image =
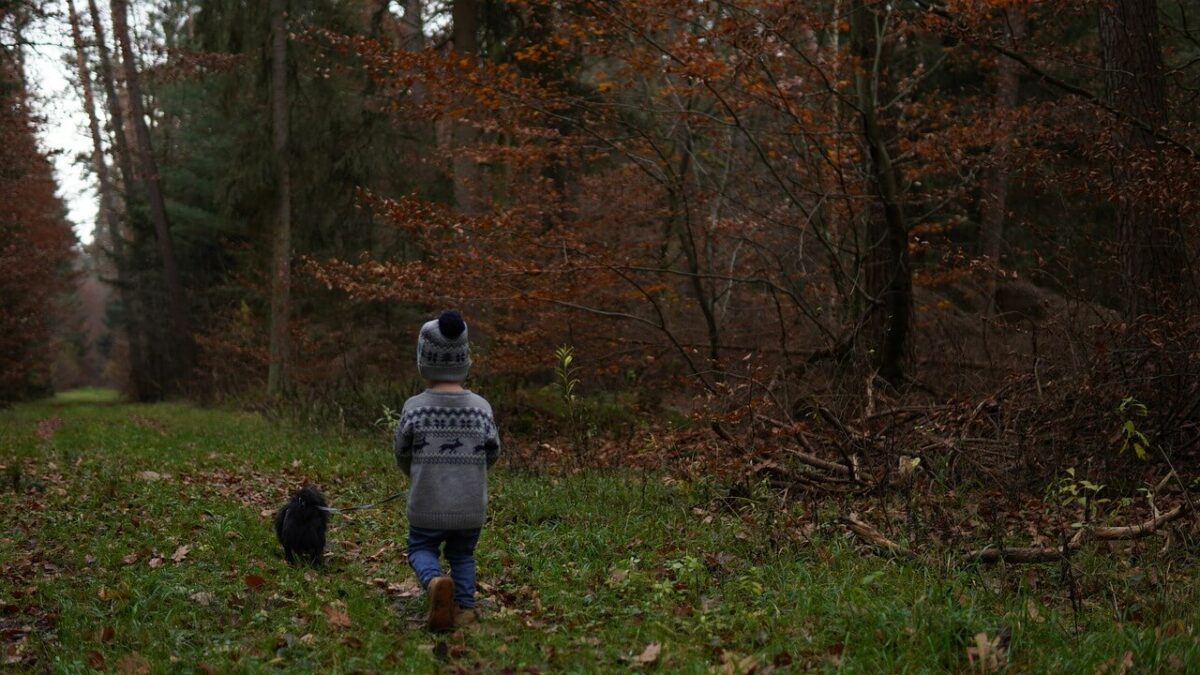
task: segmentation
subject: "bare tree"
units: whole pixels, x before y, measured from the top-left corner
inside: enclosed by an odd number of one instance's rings
[[[116,200],[116,190],[108,171],[85,47],[78,15],[73,0],[68,0],[68,11],[75,48],[78,74],[93,145],[93,162],[99,186],[100,208],[109,237],[118,295],[121,303],[121,317],[129,352],[129,386],[134,399],[156,397],[156,389],[149,376],[139,309],[133,280],[128,272],[128,263],[121,223],[121,217]],[[119,109],[109,56],[103,30],[95,0],[89,0],[89,11],[100,57],[101,75],[107,98],[113,127],[119,130],[121,114],[110,112]],[[123,171],[127,190],[132,179],[123,134],[114,133],[117,150],[114,154]]]
[[[866,229],[864,286],[870,305],[867,325],[875,328],[866,335],[875,348],[875,365],[881,378],[894,383],[903,378],[903,363],[909,332],[912,307],[912,281],[908,255],[908,238],[898,173],[893,164],[886,136],[879,119],[882,81],[887,77],[885,58],[889,50],[881,49],[881,24],[874,10],[863,0],[855,0],[850,7],[852,53],[860,61],[856,73],[856,103],[861,120],[864,143],[867,147],[869,180],[879,201],[880,210],[869,212]]]
[[[452,121],[452,163],[454,178],[454,200],[457,207],[465,213],[477,213],[481,210],[483,201],[480,167],[473,154],[480,133],[469,121]],[[457,53],[474,58],[478,51],[479,6],[477,0],[454,0],[452,10],[453,50]]]
[[[175,379],[184,376],[193,362],[193,350],[191,324],[185,296],[179,275],[172,236],[163,198],[158,170],[143,106],[139,75],[130,40],[127,22],[127,0],[110,0],[114,34],[120,47],[129,102],[129,115],[135,134],[141,179],[145,187],[154,224],[172,324],[171,329],[174,345],[171,374]]]
[[[1125,288],[1125,313],[1131,319],[1144,314],[1159,314],[1168,298],[1179,298],[1186,262],[1179,222],[1145,198],[1136,184],[1160,164],[1161,151],[1152,130],[1161,129],[1167,123],[1166,88],[1156,0],[1115,0],[1101,4],[1099,22],[1102,62],[1105,71],[1106,103],[1123,114],[1114,138],[1118,152],[1112,169],[1117,192],[1118,230]]]
[[[1011,149],[1011,125],[1003,124],[996,142],[992,148],[991,164],[984,175],[982,190],[980,229],[980,252],[998,267],[1001,258],[1007,209],[1007,200],[1009,184],[1009,156]],[[996,66],[993,108],[1001,117],[1010,113],[1017,103],[1021,64],[1009,57],[1000,55]],[[1021,7],[1012,7],[1002,12],[1010,47],[1015,48],[1015,43],[1024,38],[1026,31],[1026,13]],[[989,277],[986,287],[986,300],[989,313],[993,306],[997,274],[993,272]]]
[[[277,180],[276,209],[273,232],[271,309],[268,384],[268,395],[278,395],[286,386],[290,347],[289,343],[291,235],[291,194],[288,149],[287,42],[287,0],[271,0],[272,63],[271,68],[272,135],[274,160]]]

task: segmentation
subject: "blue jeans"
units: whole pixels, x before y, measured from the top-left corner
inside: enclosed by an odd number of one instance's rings
[[[443,574],[440,562],[440,550],[444,543],[444,555],[450,567],[455,589],[455,602],[461,608],[475,608],[476,574],[476,564],[474,558],[474,551],[481,533],[481,529],[445,530],[427,529],[410,526],[408,536],[408,559],[417,576],[422,587],[426,588],[430,580]]]

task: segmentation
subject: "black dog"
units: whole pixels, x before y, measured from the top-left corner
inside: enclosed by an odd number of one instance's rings
[[[325,548],[328,513],[318,508],[327,506],[322,494],[315,487],[305,486],[292,495],[291,499],[277,513],[275,519],[275,531],[278,539],[284,550],[286,560],[290,563],[295,563],[295,556],[299,556],[315,566],[321,566],[323,553]]]

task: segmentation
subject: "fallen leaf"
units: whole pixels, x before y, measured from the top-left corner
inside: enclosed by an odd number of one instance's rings
[[[265,580],[262,576],[251,574],[244,577],[244,582],[249,588],[256,589],[264,585]]]
[[[216,598],[212,593],[205,591],[198,591],[189,595],[189,599],[203,606],[208,606]]]
[[[117,672],[127,675],[148,675],[151,671],[151,663],[144,657],[135,651],[119,659],[116,668]]]
[[[108,642],[113,639],[115,632],[111,626],[104,626],[98,633],[97,640],[102,643]]]
[[[138,474],[139,478],[146,481],[151,482],[162,480],[167,478],[168,474],[162,474],[151,470],[147,470]]]
[[[102,654],[94,650],[86,652],[85,657],[89,666],[95,670],[103,670],[105,665],[105,660]]]
[[[136,552],[129,554],[122,559],[122,564],[129,565],[134,563],[138,560],[139,554]]]
[[[401,598],[416,597],[422,594],[422,590],[419,583],[414,579],[407,579],[400,582],[387,582],[384,580],[376,580],[384,582],[383,587],[387,594],[393,596]]]
[[[1096,671],[1096,675],[1125,675],[1133,666],[1133,659],[1131,651],[1126,651],[1118,662],[1118,657],[1113,657],[1103,662]]]
[[[379,549],[379,550],[367,557],[367,560],[372,561],[378,560],[385,553],[393,549],[394,549],[394,543],[388,543]]]
[[[1001,637],[991,638],[984,631],[974,635],[974,645],[966,649],[968,662],[974,670],[985,673],[998,672],[1007,662],[1007,655],[1001,644]]]
[[[723,667],[719,672],[729,675],[750,675],[758,670],[758,661],[755,656],[749,655],[741,657],[735,652],[730,651],[726,651],[721,654]]]
[[[660,643],[654,642],[648,644],[641,654],[633,658],[633,661],[640,664],[647,665],[654,662],[658,659],[661,649]]]
[[[292,647],[295,643],[297,638],[292,633],[285,633],[277,639],[274,647],[277,652],[282,649]]]
[[[1027,611],[1029,616],[1033,621],[1037,622],[1041,622],[1039,611],[1035,602],[1032,598],[1027,601]]]
[[[180,545],[171,556],[172,560],[177,563],[182,562],[187,556],[190,551],[190,547],[186,545]]]
[[[22,652],[23,648],[21,643],[14,643],[7,646],[3,663],[6,665],[20,664],[24,659]]]
[[[1167,637],[1173,637],[1190,632],[1189,628],[1182,620],[1174,619],[1161,626],[1156,632]]]
[[[826,655],[830,662],[835,666],[840,665],[842,656],[845,649],[845,644],[841,642],[837,642],[826,648]]]
[[[165,563],[162,557],[155,556],[148,563],[150,568],[155,569],[160,567]]]
[[[351,620],[342,603],[338,602],[339,603],[327,604],[322,607],[322,610],[326,616],[329,623],[334,626],[351,627]]]

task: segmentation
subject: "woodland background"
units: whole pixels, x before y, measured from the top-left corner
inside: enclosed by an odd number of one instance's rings
[[[922,481],[941,493],[970,488],[1000,530],[1024,497],[1071,490],[1068,521],[1095,517],[1097,491],[1127,507],[1141,489],[1187,506],[1200,440],[1200,344],[1194,264],[1200,172],[1200,1],[899,0],[404,0],[141,0],[142,24],[129,26],[127,0],[66,2],[0,1],[0,346],[0,401],[12,402],[83,384],[108,384],[139,401],[181,398],[251,407],[319,425],[369,429],[414,390],[413,345],[418,323],[445,306],[461,308],[472,326],[476,387],[492,397],[515,443],[513,462],[532,467],[631,464],[728,477],[731,496],[763,481],[787,495],[875,496]],[[33,21],[55,22],[75,47],[77,81],[90,121],[101,210],[93,244],[78,246],[66,223],[45,152],[36,143],[22,54]]]

